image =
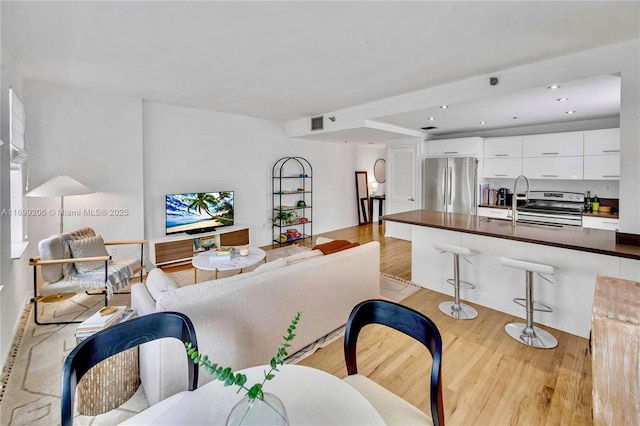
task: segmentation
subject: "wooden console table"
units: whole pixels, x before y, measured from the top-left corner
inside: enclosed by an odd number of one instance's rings
[[[595,425],[640,425],[640,353],[638,349],[640,345],[640,282],[604,276],[597,276],[593,306],[592,329],[592,365],[593,387],[593,419]]]

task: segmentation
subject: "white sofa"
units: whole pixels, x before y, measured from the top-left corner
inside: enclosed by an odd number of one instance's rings
[[[132,285],[131,304],[139,316],[160,311],[179,311],[189,316],[195,326],[200,350],[214,362],[237,370],[256,365],[267,364],[274,355],[291,320],[299,310],[303,313],[288,353],[292,354],[345,324],[353,307],[362,301],[379,297],[380,248],[378,241],[365,244],[330,254],[311,257],[303,260],[297,255],[267,263],[254,271],[230,277],[177,288],[168,275],[157,269],[150,272],[146,284]],[[187,369],[184,346],[174,339],[163,339],[145,344],[140,348],[140,376],[150,405],[187,388]],[[211,380],[211,376],[201,369],[199,379],[200,386]]]

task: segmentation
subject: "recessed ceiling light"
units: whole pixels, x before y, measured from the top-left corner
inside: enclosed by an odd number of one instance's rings
[[[561,86],[557,84],[552,84],[554,85],[548,86],[548,89],[555,90],[561,87]]]
[[[442,109],[447,109],[448,107],[448,105],[443,105],[439,107]]]
[[[481,121],[480,124],[483,125],[487,124],[487,122],[485,121]]]
[[[518,119],[518,116],[513,116],[512,119]]]
[[[568,101],[570,99],[565,97],[564,97],[562,98],[558,98],[557,101],[560,102]]]
[[[431,121],[435,120],[435,117],[428,117],[428,120]]]
[[[569,111],[565,112],[568,114],[573,114],[577,112],[574,110]]]

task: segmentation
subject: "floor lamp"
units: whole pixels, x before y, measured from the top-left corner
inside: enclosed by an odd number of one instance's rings
[[[26,194],[27,197],[60,197],[60,209],[59,213],[60,217],[60,233],[63,233],[64,203],[64,196],[82,195],[94,193],[96,192],[74,179],[68,176],[63,175],[54,177]]]

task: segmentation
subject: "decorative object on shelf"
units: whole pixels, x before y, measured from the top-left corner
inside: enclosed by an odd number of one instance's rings
[[[286,233],[288,237],[288,241],[301,239],[302,238],[302,234],[295,228],[291,228],[286,230]]]
[[[283,238],[288,235],[283,228],[292,225],[302,225],[300,230],[294,239],[301,239],[312,238],[313,234],[312,225],[312,207],[313,203],[312,196],[312,168],[309,162],[301,157],[283,157],[274,164],[272,171],[272,195],[273,207],[272,220],[273,224],[272,231],[273,242],[281,245],[293,239],[291,237]]]
[[[246,390],[246,397],[240,400],[232,409],[227,419],[226,425],[257,424],[270,424],[285,425],[289,424],[283,404],[276,396],[263,391],[264,384],[275,377],[275,373],[279,371],[277,367],[284,365],[284,358],[288,356],[287,349],[291,345],[288,343],[296,337],[294,332],[302,314],[298,310],[287,330],[287,334],[283,337],[284,341],[277,350],[277,354],[270,360],[270,371],[265,371],[263,382],[254,384],[249,389],[246,385],[247,376],[241,373],[234,373],[230,367],[223,367],[211,362],[207,355],[203,355],[193,348],[190,342],[184,342],[188,354],[194,362],[202,367],[217,380],[224,382],[224,386],[239,386],[238,392]]]

